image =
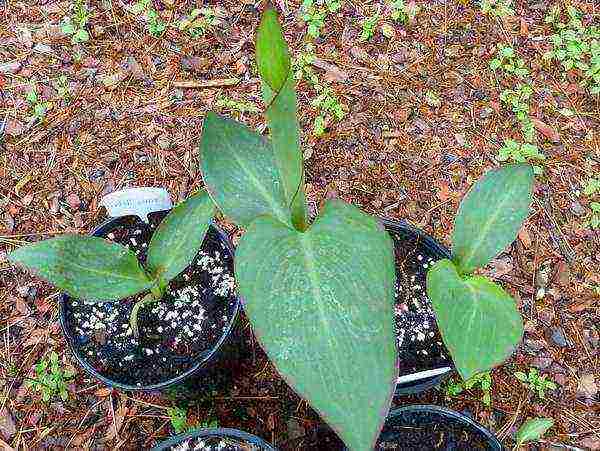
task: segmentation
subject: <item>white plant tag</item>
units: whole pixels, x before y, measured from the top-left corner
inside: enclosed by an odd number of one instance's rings
[[[103,197],[100,202],[100,205],[105,207],[110,217],[118,217],[130,215],[137,216],[148,224],[148,214],[153,212],[165,210],[172,208],[172,203],[168,192],[162,188],[140,187],[138,188],[129,188],[112,192]]]

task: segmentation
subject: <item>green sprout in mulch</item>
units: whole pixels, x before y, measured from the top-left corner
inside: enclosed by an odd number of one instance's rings
[[[75,374],[73,370],[60,368],[59,357],[56,352],[52,351],[48,358],[44,358],[37,363],[34,368],[35,376],[25,381],[25,386],[33,389],[41,393],[43,402],[48,402],[58,395],[64,402],[68,399],[68,385],[74,377]]]
[[[547,157],[542,153],[541,153],[536,145],[529,143],[520,143],[511,139],[506,139],[503,146],[499,150],[496,160],[503,162],[507,161],[521,163],[529,162],[533,164],[534,173],[537,175],[541,175],[543,171],[542,167],[534,163],[537,161],[544,161]]]
[[[533,90],[531,86],[527,84],[518,84],[514,90],[505,89],[500,95],[500,100],[515,113],[517,119],[520,123],[525,140],[530,143],[534,141],[536,132],[534,125],[529,115],[530,109],[529,102],[533,93]]]
[[[495,70],[500,68],[509,74],[513,74],[519,77],[524,77],[530,74],[530,72],[525,65],[525,61],[522,57],[518,57],[513,47],[500,45],[497,52],[497,56],[490,61],[489,65],[492,70]]]
[[[217,16],[217,12],[215,8],[207,7],[202,8],[196,8],[192,10],[190,14],[179,22],[178,27],[180,31],[184,31],[194,38],[197,38],[207,33],[220,22]]]
[[[553,382],[547,379],[547,375],[540,375],[536,368],[531,368],[527,374],[519,371],[515,372],[514,376],[531,390],[537,393],[539,399],[545,399],[546,390],[555,390],[558,386]]]
[[[147,24],[147,28],[151,35],[158,37],[162,35],[166,28],[166,24],[161,18],[158,12],[154,8],[151,0],[138,0],[134,5],[129,8],[129,11],[137,15],[143,16]]]
[[[515,14],[511,0],[481,0],[481,9],[483,13],[492,15],[498,17],[502,18],[507,16],[511,16]]]
[[[71,37],[71,43],[76,44],[89,41],[90,37],[88,32],[86,29],[87,23],[89,19],[89,12],[85,0],[75,0],[72,6],[72,16],[66,16],[61,23],[61,28],[62,32]]]
[[[413,22],[419,12],[421,8],[413,2],[408,2],[408,3],[404,0],[392,0],[390,4],[391,12],[390,16],[393,20],[402,24],[407,25]]]
[[[478,389],[483,392],[482,402],[487,407],[491,406],[491,397],[492,383],[491,374],[489,371],[476,374],[467,380],[466,381],[458,380],[450,380],[444,390],[447,397],[455,397],[462,393],[465,390]]]

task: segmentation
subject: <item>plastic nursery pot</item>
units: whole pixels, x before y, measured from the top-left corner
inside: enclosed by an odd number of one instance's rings
[[[248,433],[234,429],[222,428],[217,428],[213,429],[200,429],[187,433],[175,436],[161,443],[150,451],[171,451],[181,450],[214,451],[278,451],[274,447],[258,437]]]
[[[426,274],[429,267],[436,261],[450,257],[450,251],[430,236],[405,222],[398,222],[383,218],[382,222],[393,239],[395,250],[396,266],[395,321],[400,366],[399,377],[396,389],[396,395],[416,394],[439,385],[451,372],[453,365],[448,352],[443,344],[435,319],[435,315],[426,291]]]
[[[60,322],[69,346],[76,359],[85,371],[108,386],[128,390],[160,390],[173,386],[182,386],[195,378],[204,380],[218,361],[226,359],[222,351],[231,334],[240,309],[240,301],[235,291],[233,273],[233,248],[226,234],[214,222],[209,228],[201,248],[191,265],[170,283],[166,293],[160,301],[147,304],[140,309],[138,315],[139,337],[135,337],[129,323],[130,310],[141,295],[119,301],[95,303],[71,298],[63,294],[60,301]],[[109,219],[92,232],[93,236],[103,237],[133,249],[141,262],[145,261],[148,244],[155,229],[169,211],[150,213],[148,225],[134,215]]]
[[[393,450],[398,451],[429,451],[433,450],[454,451],[480,450],[493,451],[501,451],[505,449],[491,432],[467,416],[449,409],[432,405],[413,405],[392,410],[388,416],[373,451]],[[349,451],[329,427],[320,427],[311,434],[295,442],[291,446],[287,444],[283,451],[301,450],[306,451]]]

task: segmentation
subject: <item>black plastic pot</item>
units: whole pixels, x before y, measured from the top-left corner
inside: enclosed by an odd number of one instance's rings
[[[382,222],[388,232],[392,236],[397,254],[403,245],[418,246],[418,253],[435,261],[442,259],[451,257],[450,251],[444,246],[436,240],[422,231],[403,221],[396,221],[385,218],[382,218]],[[439,385],[451,372],[453,365],[449,357],[445,357],[446,364],[437,366],[440,368],[431,368],[415,373],[402,372],[401,368],[400,378],[406,380],[403,382],[398,382],[396,389],[396,395],[404,395],[420,393]],[[444,346],[436,344],[436,348],[444,351],[444,356],[449,356]],[[433,317],[430,318],[433,324],[433,329],[438,336],[439,334]],[[414,352],[411,350],[404,350],[400,348],[400,357],[402,360],[402,353]],[[398,264],[396,270],[398,275],[400,270]],[[415,355],[414,359],[418,361],[420,357]],[[414,376],[416,380],[409,380]],[[441,343],[441,337],[439,339]]]
[[[219,371],[216,367],[216,362],[227,360],[226,352],[228,347],[241,306],[240,298],[234,292],[229,310],[230,315],[219,339],[207,350],[202,352],[199,356],[194,358],[192,366],[183,372],[160,382],[145,385],[121,383],[103,375],[95,368],[88,361],[78,350],[77,339],[73,332],[69,327],[68,314],[69,304],[72,300],[68,295],[63,294],[60,299],[60,321],[62,329],[72,353],[79,364],[86,372],[101,382],[113,388],[128,390],[160,390],[177,387],[182,387],[187,383],[196,379],[203,381],[208,378],[213,377]],[[110,218],[94,230],[90,235],[100,237],[105,237],[110,233],[121,227],[128,227],[134,220],[136,224],[142,224],[137,217],[125,216],[126,217]],[[215,224],[211,223],[204,242],[203,247],[209,239],[218,241],[224,251],[233,262],[233,246],[226,233]],[[161,219],[169,212],[167,211],[151,213]]]
[[[505,449],[494,435],[484,427],[465,415],[449,409],[432,405],[412,405],[392,410],[388,416],[376,445],[374,451],[394,450],[399,451],[430,451],[434,450],[447,451],[472,451],[476,450],[501,451]],[[348,451],[342,442],[330,428],[324,426],[317,429],[307,436],[282,446],[282,451]]]
[[[173,446],[181,444],[190,439],[196,439],[225,438],[232,439],[247,445],[251,445],[255,447],[257,451],[278,451],[274,447],[260,438],[248,433],[234,429],[224,428],[215,428],[213,429],[199,429],[191,432],[178,435],[166,440],[155,447],[150,451],[166,451],[171,450]],[[255,448],[248,448],[254,450]]]

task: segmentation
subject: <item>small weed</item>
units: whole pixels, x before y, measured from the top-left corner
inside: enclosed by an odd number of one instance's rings
[[[314,87],[317,91],[317,97],[311,101],[311,105],[316,109],[318,113],[313,126],[313,134],[318,137],[323,135],[325,133],[327,126],[331,119],[340,120],[344,119],[345,113],[341,104],[330,87],[318,85]]]
[[[48,359],[44,358],[35,365],[35,378],[25,380],[25,386],[33,388],[37,391],[41,392],[43,401],[48,402],[54,397],[58,395],[65,402],[68,398],[67,383],[74,377],[75,373],[67,369],[64,370],[60,368],[58,354],[52,350]]]
[[[582,21],[582,13],[572,6],[566,7],[566,21],[561,21],[562,13],[560,5],[555,5],[545,18],[545,22],[552,25],[555,32],[551,37],[552,49],[544,54],[544,60],[555,60],[561,63],[565,72],[575,69],[579,71],[582,77],[581,84],[588,88],[592,95],[600,94],[600,27],[590,24],[584,25]]]
[[[481,0],[481,8],[483,13],[493,15],[500,18],[508,16],[511,16],[515,14],[512,4],[512,0]]]
[[[75,0],[73,4],[73,17],[66,16],[61,23],[61,28],[62,32],[71,37],[71,43],[76,44],[89,41],[90,36],[86,29],[85,29],[89,18],[89,14],[85,0]]]
[[[539,399],[545,399],[545,394],[546,390],[553,390],[557,388],[555,383],[546,379],[547,375],[540,375],[536,368],[530,368],[529,373],[527,374],[520,372],[515,372],[514,376],[531,390],[537,392]]]
[[[395,21],[399,22],[405,25],[407,25],[413,22],[416,16],[420,11],[420,7],[413,3],[407,5],[405,0],[393,0],[390,5],[391,9],[391,18]]]
[[[457,381],[453,380],[449,382],[445,389],[446,396],[453,397],[457,396],[462,393],[465,389],[469,390],[474,388],[478,388],[483,392],[482,403],[489,407],[491,404],[491,395],[492,381],[490,372],[483,372],[485,373],[480,373],[472,377],[466,381]]]
[[[511,139],[506,139],[503,146],[499,150],[498,155],[496,158],[499,162],[509,161],[521,163],[528,162],[535,160],[542,161],[546,159],[545,155],[541,153],[536,145],[528,143],[520,143]],[[537,175],[541,175],[543,173],[543,169],[539,166],[534,164],[533,167],[534,171]]]
[[[26,94],[26,99],[32,109],[32,119],[34,120],[43,121],[45,117],[47,112],[51,108],[51,103],[48,101],[41,101],[38,96],[36,86],[31,84],[31,90]]]
[[[148,29],[151,35],[158,37],[165,31],[166,25],[158,13],[153,7],[152,0],[140,0],[130,8],[131,12],[135,14],[143,14],[146,20]]]
[[[496,58],[490,61],[489,67],[493,70],[501,68],[509,74],[513,74],[519,77],[526,77],[530,72],[525,66],[525,62],[523,58],[517,56],[514,49],[509,46],[499,46]]]
[[[596,193],[600,193],[600,177],[596,178],[592,178],[588,181],[584,187],[584,195],[588,196],[592,196],[596,194]]]
[[[361,33],[358,39],[363,42],[370,40],[374,36],[380,16],[379,11],[377,13],[370,17],[365,18],[361,23]]]
[[[439,108],[441,105],[441,99],[435,91],[429,90],[425,93],[425,100],[428,105],[432,107]]]
[[[531,86],[524,84],[518,84],[515,90],[504,90],[500,95],[500,100],[512,109],[520,123],[526,141],[531,142],[535,139],[535,128],[529,116],[529,101],[533,93]]]
[[[219,96],[216,100],[216,106],[220,108],[226,109],[240,113],[259,113],[259,108],[255,105],[249,102],[240,101],[223,96]]]
[[[307,43],[304,52],[300,53],[294,61],[294,76],[296,80],[304,79],[311,83],[311,85],[315,85],[319,83],[318,77],[312,68],[312,64],[315,58],[314,49],[314,45],[311,43]]]
[[[337,12],[341,8],[342,0],[304,0],[302,4],[302,11],[301,16],[307,25],[308,29],[306,33],[313,38],[318,38],[320,35],[328,14]]]
[[[59,97],[67,101],[71,99],[71,95],[69,87],[68,78],[64,75],[62,75],[57,78],[56,86],[57,92]]]
[[[167,413],[170,419],[171,424],[174,430],[177,434],[184,432],[189,429],[187,415],[187,410],[177,406],[167,408]]]
[[[593,229],[600,229],[600,202],[594,201],[590,203],[590,207],[592,211],[590,218],[585,223],[586,227]],[[585,184],[583,192],[584,195],[590,197],[600,194],[600,177],[598,178],[592,178]]]
[[[180,21],[178,27],[180,31],[185,31],[194,38],[197,38],[203,35],[214,27],[218,22],[216,10],[213,8],[205,7],[203,8],[196,8],[192,10],[189,16]]]

